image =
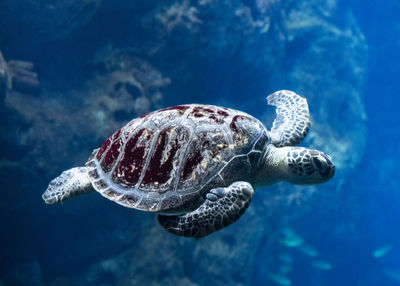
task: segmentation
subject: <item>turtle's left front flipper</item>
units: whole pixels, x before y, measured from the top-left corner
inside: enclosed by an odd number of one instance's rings
[[[211,190],[206,196],[206,200],[194,211],[181,215],[176,216],[158,215],[158,220],[161,225],[170,232],[177,235],[188,237],[201,238],[210,234],[233,223],[242,215],[249,205],[254,193],[252,186],[246,182],[236,182],[225,188],[216,188]]]
[[[291,91],[285,90],[281,90],[276,92],[275,92],[267,97],[268,103],[269,105],[276,106],[276,118],[273,123],[271,130],[272,143],[277,147],[290,146],[296,146],[302,141],[309,131],[310,125],[310,116],[307,101],[306,99]]]

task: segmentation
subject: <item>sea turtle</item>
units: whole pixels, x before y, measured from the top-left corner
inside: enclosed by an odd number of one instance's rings
[[[310,121],[307,101],[292,91],[282,90],[267,96],[268,104],[275,106],[277,115],[270,132],[262,123],[250,115],[233,109],[211,105],[195,104],[181,105],[158,110],[131,121],[107,139],[99,149],[95,149],[84,167],[73,168],[64,172],[50,183],[42,198],[49,204],[64,201],[75,195],[96,191],[105,197],[123,206],[140,210],[158,213],[158,221],[165,229],[174,234],[189,237],[201,238],[233,223],[244,213],[254,194],[254,188],[269,185],[281,181],[287,181],[294,184],[316,184],[326,182],[334,175],[335,169],[331,159],[322,152],[295,146],[305,137],[309,129]]]

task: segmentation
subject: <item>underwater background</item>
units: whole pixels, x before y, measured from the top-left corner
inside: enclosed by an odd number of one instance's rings
[[[0,157],[0,224],[0,285],[73,285],[326,285],[400,285],[400,209],[399,144],[400,2],[369,0],[173,0],[163,1],[141,0],[124,1],[102,0],[0,0]],[[156,215],[121,207],[97,194],[77,197],[61,205],[46,205],[41,197],[50,180],[71,167],[83,165],[91,153],[112,133],[131,119],[162,107],[185,103],[215,104],[242,110],[260,119],[269,128],[275,116],[274,109],[267,106],[265,96],[279,89],[290,89],[307,98],[312,118],[311,131],[300,145],[322,150],[331,156],[336,166],[336,176],[326,184],[314,186],[295,186],[284,183],[258,190],[248,210],[235,224],[197,241],[172,235],[157,224]]]

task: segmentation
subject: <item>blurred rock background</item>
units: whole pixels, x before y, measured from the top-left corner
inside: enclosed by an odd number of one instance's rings
[[[13,285],[268,285],[285,283],[285,278],[291,277],[289,282],[303,281],[302,285],[324,285],[347,268],[339,256],[360,239],[354,220],[363,212],[356,197],[349,195],[349,188],[358,186],[352,180],[365,153],[367,138],[367,117],[363,97],[368,76],[367,70],[370,51],[352,5],[358,4],[339,0],[222,0],[114,1],[110,0],[60,1],[39,0],[35,1],[5,0],[0,2],[0,48],[6,61],[13,59],[34,63],[40,83],[40,92],[4,87],[1,98],[0,170],[1,178],[0,222],[2,226],[0,284]],[[67,168],[84,164],[93,149],[97,147],[115,130],[133,118],[162,107],[183,103],[203,103],[223,105],[248,112],[270,126],[275,115],[273,108],[266,106],[265,96],[278,89],[292,89],[308,99],[312,117],[311,131],[302,144],[323,150],[331,155],[337,166],[337,175],[329,184],[309,187],[298,187],[282,184],[258,191],[247,213],[231,227],[198,241],[173,236],[159,226],[154,215],[126,209],[95,195],[75,199],[61,206],[46,206],[40,198],[49,181]],[[314,256],[302,255],[299,246],[311,245],[335,265],[328,274],[314,276],[309,273],[328,264],[310,264]],[[343,246],[336,252],[331,247],[335,245]],[[343,285],[376,285],[364,283]]]

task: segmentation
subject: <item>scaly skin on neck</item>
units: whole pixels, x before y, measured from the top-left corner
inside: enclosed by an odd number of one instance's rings
[[[256,188],[259,187],[263,187],[271,185],[281,181],[287,181],[291,175],[288,168],[287,155],[288,152],[291,147],[284,147],[278,148],[271,144],[269,144],[264,152],[263,157],[258,170],[255,175],[255,180],[254,184]]]
[[[332,178],[335,172],[334,165],[329,156],[320,151],[307,149],[302,147],[276,147],[271,144],[267,146],[260,164],[258,172],[256,172],[254,185],[257,187],[270,185],[282,181],[286,181],[293,184],[304,185],[308,185],[324,183]]]

